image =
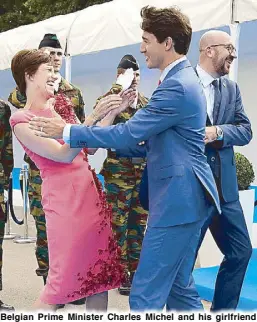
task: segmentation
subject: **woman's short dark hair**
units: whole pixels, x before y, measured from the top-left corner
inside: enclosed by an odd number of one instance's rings
[[[26,88],[25,73],[26,73],[31,76],[35,74],[40,66],[42,64],[46,63],[50,63],[50,58],[49,54],[46,53],[41,50],[37,50],[36,49],[32,50],[22,50],[17,53],[13,58],[11,64],[11,66],[12,74],[20,92],[24,95],[26,94]]]
[[[146,6],[141,9],[141,16],[143,20],[141,26],[142,30],[150,33],[154,35],[157,39],[159,43],[163,42],[169,37],[171,37],[174,43],[174,47],[175,51],[179,54],[187,54],[190,45],[192,34],[192,30],[189,18],[184,14],[176,7],[172,7],[160,9],[153,7]]]

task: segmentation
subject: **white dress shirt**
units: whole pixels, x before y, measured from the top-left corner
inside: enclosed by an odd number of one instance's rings
[[[213,114],[214,106],[215,90],[214,85],[213,87],[212,83],[215,79],[208,73],[204,70],[198,65],[197,65],[196,69],[197,73],[202,85],[206,99],[207,103],[207,114],[212,125],[213,123]],[[218,138],[217,136],[217,140],[222,140],[223,138],[223,131],[222,133]],[[220,127],[218,126],[215,127],[220,130]],[[218,79],[217,79],[218,81],[220,80]]]
[[[182,57],[168,65],[163,71],[161,74],[160,79],[161,82],[163,82],[163,81],[171,69],[175,67],[178,64],[183,61],[187,60],[186,56],[184,56]]]
[[[213,124],[213,116],[214,102],[214,98],[215,92],[214,87],[212,84],[215,78],[213,78],[210,74],[205,71],[198,65],[197,65],[196,69],[200,80],[203,87],[204,92],[207,102],[207,113],[212,124]]]
[[[65,125],[63,132],[63,140],[66,144],[70,144],[70,134],[71,124],[66,124],[68,125]]]

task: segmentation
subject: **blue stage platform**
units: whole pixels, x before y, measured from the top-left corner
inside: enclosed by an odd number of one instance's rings
[[[254,213],[254,217],[253,222],[256,223],[257,223],[257,207],[256,205]],[[250,189],[254,189],[255,191],[255,200],[257,200],[257,186],[251,186]]]
[[[257,249],[253,249],[253,253],[250,261],[248,267],[242,290],[238,307],[238,310],[257,310]],[[200,296],[203,299],[211,302],[213,298],[216,277],[218,272],[219,266],[204,268],[195,269],[193,274],[194,276],[196,286]]]

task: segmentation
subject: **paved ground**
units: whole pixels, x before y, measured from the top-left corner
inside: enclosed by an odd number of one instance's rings
[[[37,265],[34,252],[35,252],[35,243],[25,244],[17,244],[12,241],[14,240],[5,240],[4,245],[3,287],[4,288],[0,295],[0,299],[9,304],[12,304],[17,310],[24,311],[29,310],[39,294],[40,291],[43,286],[43,282],[41,278],[36,276],[35,271]],[[109,309],[117,309],[120,311],[124,311],[129,310],[128,301],[128,297],[120,296],[118,292],[116,290],[109,292]],[[23,236],[24,230],[24,226],[18,226],[12,222],[11,227],[12,232]],[[35,236],[35,229],[33,219],[30,215],[28,223],[29,230],[29,236]],[[84,310],[84,306],[77,306],[69,305],[65,310],[70,310],[77,309]],[[21,211],[16,209],[19,218],[23,218]],[[204,303],[205,307],[209,309],[209,303]]]

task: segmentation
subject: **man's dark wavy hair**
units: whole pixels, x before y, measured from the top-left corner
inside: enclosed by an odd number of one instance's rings
[[[192,30],[189,18],[184,14],[176,7],[171,7],[160,9],[154,7],[146,6],[141,9],[141,16],[143,20],[141,26],[142,30],[150,33],[154,35],[157,39],[159,43],[163,42],[169,37],[171,37],[174,43],[174,48],[177,53],[186,55],[188,51],[190,44],[192,36]]]

